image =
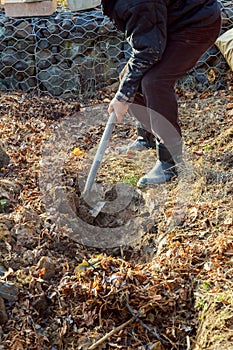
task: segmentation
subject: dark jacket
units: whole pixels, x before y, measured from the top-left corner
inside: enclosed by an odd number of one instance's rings
[[[117,96],[132,101],[139,87],[143,75],[157,62],[161,59],[166,46],[167,39],[169,32],[174,32],[179,31],[186,27],[197,27],[206,26],[216,21],[219,17],[220,11],[217,0],[102,0],[103,13],[111,19],[119,30],[123,32],[132,48],[132,53],[125,73],[121,81]]]

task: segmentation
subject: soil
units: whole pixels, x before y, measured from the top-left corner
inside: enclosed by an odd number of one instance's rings
[[[97,186],[101,186],[102,196],[97,189],[87,201],[82,198],[83,181],[90,166],[105,125],[106,113],[100,122],[90,125],[83,117],[89,109],[101,113],[108,102],[107,97],[103,95],[83,106],[73,101],[62,101],[47,97],[36,97],[28,94],[14,93],[0,95],[0,132],[1,140],[10,158],[10,163],[0,171],[0,349],[12,350],[131,349],[165,350],[212,349],[233,349],[233,300],[232,295],[233,259],[232,179],[233,149],[233,97],[230,77],[228,90],[202,94],[179,91],[180,118],[185,142],[186,171],[166,185],[139,191],[136,186],[137,181],[150,167],[155,155],[153,150],[120,154],[115,150],[118,145],[127,144],[134,138],[135,132],[134,124],[130,121],[116,126],[111,142],[97,176]],[[99,213],[99,202],[106,202]],[[79,118],[78,122],[72,119],[72,115]],[[92,208],[97,204],[94,215]]]

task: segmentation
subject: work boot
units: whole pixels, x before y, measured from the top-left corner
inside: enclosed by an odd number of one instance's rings
[[[0,169],[4,168],[9,164],[10,160],[9,156],[7,154],[1,145],[0,146]]]
[[[156,150],[158,159],[153,169],[141,178],[139,180],[137,184],[138,188],[144,188],[148,186],[151,186],[165,183],[169,181],[175,176],[177,176],[177,170],[179,165],[183,164],[182,153],[182,140],[179,143],[169,146],[169,151],[164,144],[157,142],[156,145]]]
[[[137,139],[129,145],[127,146],[122,147],[118,147],[117,150],[121,153],[126,152],[130,150],[142,151],[143,150],[151,148],[156,149],[156,145],[155,136],[151,133],[144,129],[142,125],[141,125],[138,121],[136,125]]]

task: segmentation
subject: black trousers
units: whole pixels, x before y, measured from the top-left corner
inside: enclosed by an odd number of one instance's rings
[[[130,107],[130,112],[143,126],[146,130],[152,132],[160,141],[166,145],[171,145],[175,144],[181,140],[181,132],[178,115],[178,105],[175,90],[175,85],[176,81],[185,75],[192,68],[193,68],[202,55],[213,45],[219,34],[221,25],[221,17],[214,23],[205,27],[187,28],[179,32],[173,33],[168,33],[167,44],[161,60],[152,67],[143,77],[141,81],[141,86],[140,90],[136,96],[134,102]]]

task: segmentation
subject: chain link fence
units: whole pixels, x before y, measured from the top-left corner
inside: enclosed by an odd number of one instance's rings
[[[130,48],[121,35],[103,14],[100,9],[76,12],[70,12],[66,9],[59,10],[51,17],[7,18],[3,12],[0,13],[0,91],[18,91],[33,92],[39,95],[46,93],[54,97],[65,98],[75,98],[81,101],[86,99],[92,98],[104,87],[117,82],[119,73],[130,55]],[[178,82],[178,86],[188,89],[195,89],[199,91],[206,91],[212,89],[218,89],[226,86],[226,72],[230,69],[218,49],[214,45],[201,59],[187,77]],[[222,10],[223,26],[223,32],[233,27],[233,6],[232,1],[223,1],[219,1]]]

